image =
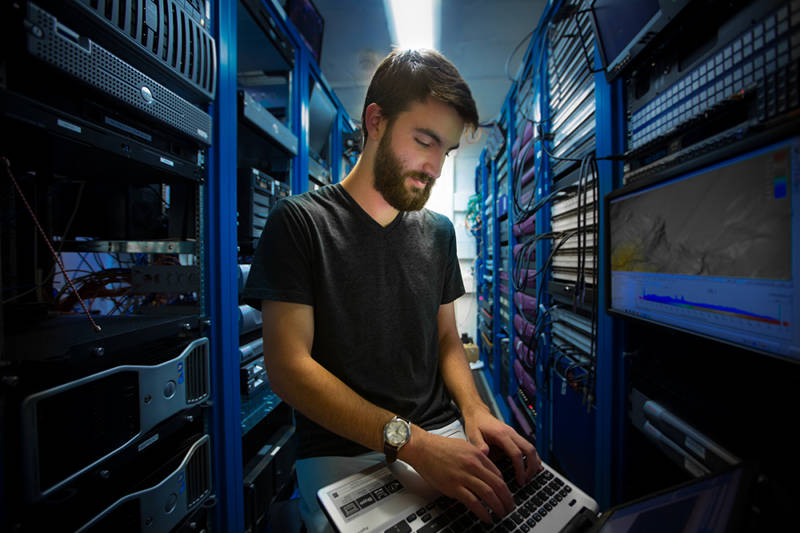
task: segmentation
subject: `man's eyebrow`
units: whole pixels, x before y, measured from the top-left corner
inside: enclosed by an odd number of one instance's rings
[[[419,128],[415,128],[415,131],[422,133],[432,138],[435,142],[441,146],[443,144],[441,139],[437,133],[430,129],[422,127],[417,127]],[[455,145],[449,148],[449,150],[454,150],[459,147],[459,143],[456,143]]]

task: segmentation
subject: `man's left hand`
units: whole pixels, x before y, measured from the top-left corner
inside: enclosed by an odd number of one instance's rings
[[[491,447],[500,448],[510,459],[514,467],[518,484],[523,485],[531,479],[542,468],[540,459],[534,446],[511,427],[494,417],[484,405],[468,413],[464,412],[465,433],[470,442],[480,449],[487,456]]]

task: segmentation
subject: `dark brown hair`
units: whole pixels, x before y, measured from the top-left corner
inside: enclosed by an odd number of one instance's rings
[[[424,102],[429,96],[452,106],[470,129],[477,129],[479,122],[477,109],[469,88],[454,65],[439,52],[428,49],[400,50],[395,49],[378,66],[367,91],[361,119],[363,142],[365,146],[368,134],[366,127],[366,107],[373,102],[379,105],[383,115],[390,123],[400,113],[408,109],[413,101]]]

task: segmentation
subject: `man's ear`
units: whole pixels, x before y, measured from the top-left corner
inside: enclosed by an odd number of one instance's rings
[[[368,105],[365,112],[365,123],[364,127],[368,134],[368,138],[380,141],[381,138],[385,129],[386,121],[381,108],[378,104],[373,102]]]

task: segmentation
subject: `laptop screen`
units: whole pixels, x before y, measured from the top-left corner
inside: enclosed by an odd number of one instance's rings
[[[732,471],[713,477],[616,508],[606,516],[598,533],[678,533],[723,532],[728,530],[739,492],[742,486],[743,470],[738,468]]]

